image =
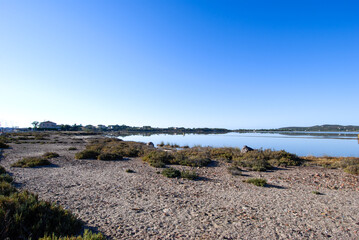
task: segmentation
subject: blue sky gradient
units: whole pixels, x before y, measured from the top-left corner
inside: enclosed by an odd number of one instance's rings
[[[247,1],[175,0],[69,1],[20,1],[0,0],[0,105],[1,109],[0,120],[2,126],[30,126],[32,121],[49,120],[65,124],[124,124],[134,126],[149,125],[159,127],[181,126],[186,127],[264,128],[291,126],[305,126],[328,123],[359,125],[358,97],[359,84],[359,4],[355,1]]]

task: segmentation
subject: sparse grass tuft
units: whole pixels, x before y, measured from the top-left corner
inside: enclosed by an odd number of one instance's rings
[[[126,169],[125,172],[130,173],[135,173],[135,171],[130,169]]]
[[[105,240],[106,238],[100,233],[93,233],[87,229],[86,229],[83,234],[82,236],[61,237],[57,237],[57,236],[53,234],[50,238],[50,236],[46,236],[38,239],[41,240]]]
[[[311,192],[315,195],[321,195],[323,194],[318,191],[313,191]]]
[[[48,159],[55,158],[59,157],[59,154],[55,152],[47,152],[41,156],[45,157],[44,158]]]
[[[251,179],[247,179],[246,182],[252,184],[256,186],[264,187],[267,183],[268,182],[264,179],[258,178],[249,178]]]
[[[13,167],[29,168],[38,166],[42,166],[51,165],[51,163],[49,160],[42,157],[26,157],[11,165]]]

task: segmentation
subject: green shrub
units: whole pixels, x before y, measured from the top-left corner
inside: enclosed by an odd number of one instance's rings
[[[239,156],[233,159],[236,165],[250,170],[257,171],[265,171],[272,168],[276,166],[296,166],[302,164],[303,160],[293,154],[291,154],[283,150],[279,151],[273,151],[268,149],[266,150],[258,150],[250,151]]]
[[[100,153],[102,154],[98,155],[97,159],[100,160],[104,160],[104,161],[108,160],[112,161],[110,160],[122,160],[123,158],[120,154],[108,153]]]
[[[171,163],[171,162],[174,158],[173,155],[164,151],[150,151],[152,152],[148,152],[143,158],[142,157],[143,161],[147,162],[152,166],[158,168],[162,168],[166,166],[164,165]]]
[[[198,178],[198,174],[194,171],[181,171],[181,178],[185,178],[190,180],[194,180]]]
[[[0,142],[0,149],[7,149],[11,147],[7,144],[3,142]]]
[[[350,165],[345,168],[344,167],[344,171],[350,174],[359,175],[359,164],[357,165]]]
[[[340,161],[335,163],[336,166],[344,169],[350,166],[355,165],[359,165],[359,158],[353,158],[349,159],[344,159]]]
[[[59,154],[55,152],[47,152],[41,156],[45,157],[44,158],[48,159],[55,158],[59,157]]]
[[[166,177],[171,178],[177,178],[181,176],[181,172],[180,171],[173,168],[166,168],[168,169],[164,169],[161,174]]]
[[[14,193],[8,196],[0,196],[0,239],[37,239],[47,234],[48,235],[53,233],[57,236],[75,235],[80,231],[82,224],[78,219],[68,211],[60,207],[45,201],[40,201],[37,196],[26,191],[18,193]]]
[[[211,157],[212,158],[218,160],[226,161],[227,162],[231,162],[233,158],[240,156],[241,152],[242,151],[238,148],[211,148],[209,152]]]
[[[97,151],[93,150],[83,150],[83,151],[76,153],[75,156],[76,159],[97,159],[97,157],[101,154]]]
[[[124,157],[139,157],[144,155],[150,148],[143,143],[128,141],[123,141],[118,139],[106,138],[104,139],[99,139],[92,142],[88,145],[86,147],[87,150],[93,150],[100,153],[109,153],[118,154]]]
[[[150,160],[149,165],[156,168],[165,168],[166,166],[167,165],[163,162],[159,161],[151,161]]]
[[[11,165],[13,167],[20,167],[24,168],[31,167],[42,166],[51,165],[51,162],[48,160],[42,157],[26,157],[28,158],[23,158],[23,159]]]
[[[258,178],[249,178],[251,179],[247,179],[246,182],[257,186],[264,187],[267,183],[268,182],[264,179]]]
[[[264,154],[265,154],[267,159],[269,159],[269,163],[273,166],[279,167],[296,166],[301,165],[303,162],[304,161],[297,156],[297,155],[289,153],[283,150],[278,151],[274,151],[267,149],[268,150],[264,150]]]
[[[72,150],[77,150],[77,148],[75,147],[71,147],[67,150],[74,151]]]
[[[175,159],[172,161],[170,162],[173,164],[177,164],[185,166],[198,167],[203,167],[208,165],[211,161],[209,158],[207,158],[202,155],[189,155],[189,156],[182,153],[184,152],[178,152],[180,153],[175,154]]]
[[[8,174],[6,173],[2,173],[4,174],[0,174],[0,182],[6,182],[11,183],[13,182],[13,178]]]
[[[248,156],[241,158],[241,160],[237,161],[236,164],[241,167],[245,168],[249,170],[256,171],[265,171],[272,168],[273,167],[269,164],[268,160],[265,159],[260,156]],[[251,151],[252,152],[247,152],[249,153],[253,152]]]
[[[10,183],[3,181],[1,182],[0,183],[0,195],[8,196],[13,193],[17,192],[16,188],[13,187]]]
[[[1,166],[0,167],[0,174],[5,174],[6,172],[5,168]]]
[[[203,167],[209,165],[211,162],[207,151],[203,151],[202,149],[198,148],[193,148],[191,149],[187,149],[179,151],[174,154],[174,158],[171,162],[171,164],[177,164],[185,166],[198,167]]]
[[[46,236],[38,239],[41,240],[106,240],[106,238],[100,233],[96,233],[98,234],[93,233],[87,229],[85,229],[84,234],[81,236],[62,237],[58,237],[53,234],[50,238],[50,236]]]
[[[129,173],[133,173],[136,172],[130,169],[126,169],[125,172]]]
[[[230,166],[232,167],[227,168],[228,172],[232,175],[239,176],[237,175],[242,175],[242,170],[239,168],[235,166]]]

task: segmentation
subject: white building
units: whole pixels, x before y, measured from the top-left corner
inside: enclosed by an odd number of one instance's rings
[[[44,121],[46,122],[42,122],[39,124],[39,128],[48,129],[58,129],[59,127],[56,123],[49,121]]]

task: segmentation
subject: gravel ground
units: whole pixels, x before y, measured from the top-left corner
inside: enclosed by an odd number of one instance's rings
[[[90,227],[96,228],[111,239],[330,239],[359,239],[359,177],[350,175],[336,169],[328,169],[317,167],[302,167],[284,168],[269,172],[244,172],[244,176],[233,176],[228,173],[223,162],[210,167],[195,169],[202,178],[196,181],[181,179],[169,179],[157,173],[158,169],[153,168],[136,158],[120,161],[74,160],[74,154],[84,148],[89,137],[79,136],[51,136],[53,143],[35,143],[11,144],[12,149],[3,150],[3,157],[0,163],[13,175],[18,186],[38,194],[41,199],[53,201],[72,211]],[[37,156],[49,151],[60,153],[60,157],[52,160],[53,165],[49,167],[23,169],[10,167],[10,165],[25,156]],[[262,177],[268,180],[269,185],[265,187],[258,187],[242,181],[250,177]],[[68,147],[77,147],[77,151],[70,151]],[[126,173],[126,169],[134,170],[134,173]],[[320,195],[313,194],[313,191],[319,191]],[[183,170],[185,167],[175,167]]]

